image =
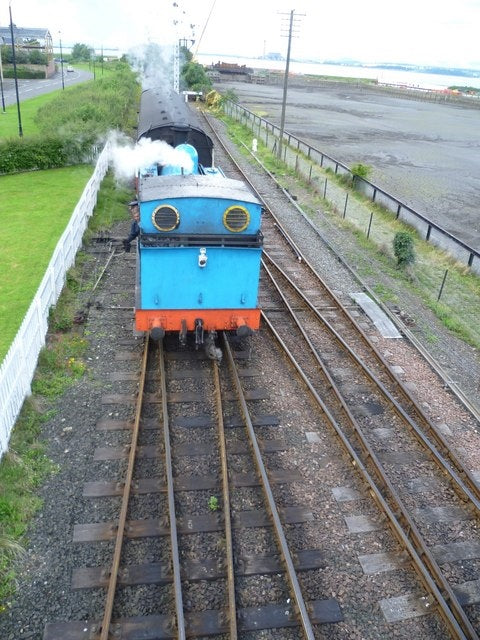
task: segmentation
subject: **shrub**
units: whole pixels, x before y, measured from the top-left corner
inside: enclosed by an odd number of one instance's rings
[[[92,146],[96,139],[86,137],[82,140],[77,138],[73,139],[69,137],[55,136],[45,137],[35,136],[37,137],[6,139],[0,142],[0,174],[12,173],[22,171],[48,169],[87,162],[90,158]]]
[[[395,234],[393,241],[394,254],[397,259],[397,265],[400,267],[404,267],[411,264],[415,261],[414,245],[412,236],[408,232],[400,231]]]
[[[353,178],[357,177],[367,179],[370,174],[372,169],[369,165],[365,165],[361,163],[357,163],[351,167],[351,171]]]
[[[126,64],[117,63],[116,74],[94,82],[84,83],[60,92],[56,98],[37,111],[35,121],[40,131],[40,136],[17,139],[6,139],[0,142],[0,174],[42,169],[47,169],[89,162],[95,152],[95,148],[111,129],[129,132],[136,120],[136,109],[140,89],[135,75]]]

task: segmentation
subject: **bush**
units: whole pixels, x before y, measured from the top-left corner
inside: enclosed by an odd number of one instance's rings
[[[89,162],[94,154],[95,148],[111,129],[130,133],[132,127],[136,122],[136,110],[140,89],[135,75],[126,64],[119,63],[115,74],[103,79],[75,86],[66,91],[60,91],[58,96],[38,111],[35,118],[36,123],[41,133],[35,137],[8,139],[0,142],[0,174],[42,169],[47,169]]]
[[[351,171],[353,178],[357,177],[365,179],[367,179],[370,174],[372,169],[370,166],[362,164],[363,163],[357,163],[351,167]]]
[[[91,160],[92,148],[96,138],[86,136],[82,139],[58,136],[49,137],[38,137],[6,139],[0,143],[0,174],[12,173],[21,171],[36,170],[56,168],[68,165],[78,164]]]
[[[45,65],[49,64],[48,63],[47,55],[37,50],[33,50],[29,52],[29,62],[32,64]]]
[[[53,132],[71,137],[84,135],[102,137],[108,130],[115,129],[126,132],[131,132],[131,126],[136,123],[136,109],[139,93],[139,89],[135,74],[125,65],[120,66],[117,72],[107,78],[78,85],[60,93],[56,99],[50,102],[38,111],[35,121],[40,130],[47,135]]]
[[[27,67],[17,66],[17,79],[45,79],[45,70],[39,69],[35,70]],[[14,79],[15,75],[13,67],[3,67],[3,77]]]
[[[393,240],[393,244],[394,254],[397,259],[397,265],[400,267],[404,267],[411,264],[415,261],[414,245],[412,236],[408,232],[402,231],[396,233]]]

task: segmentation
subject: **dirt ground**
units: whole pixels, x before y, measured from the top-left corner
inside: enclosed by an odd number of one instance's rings
[[[285,130],[304,140],[316,148],[348,166],[358,163],[366,164],[372,167],[370,180],[477,250],[480,250],[480,211],[478,207],[478,195],[480,188],[480,110],[454,105],[399,98],[365,88],[343,84],[333,88],[330,82],[326,87],[288,87],[285,119]],[[238,82],[223,82],[216,87],[221,91],[234,90],[241,104],[275,124],[280,125],[283,94],[283,87],[279,85],[260,85]]]

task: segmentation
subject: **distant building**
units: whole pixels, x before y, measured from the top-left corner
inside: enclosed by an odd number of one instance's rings
[[[48,29],[44,28],[20,28],[15,25],[12,26],[15,52],[22,52],[27,55],[20,56],[19,64],[30,69],[42,67],[45,71],[45,78],[49,77],[55,73],[55,65],[53,57],[53,43],[51,35]],[[12,46],[11,28],[10,27],[0,27],[0,43],[8,47]],[[44,62],[40,63],[37,61],[43,57]],[[5,63],[3,56],[2,61]],[[38,54],[42,54],[40,58]]]
[[[261,58],[269,60],[275,60],[280,61],[284,60],[284,58],[281,53],[275,52],[268,52],[270,53],[266,53],[263,57],[262,55]]]
[[[211,65],[206,69],[207,74],[213,81],[224,80],[245,81],[249,81],[250,77],[253,72],[253,69],[244,65],[239,65],[235,63],[228,63],[219,61],[216,63]]]

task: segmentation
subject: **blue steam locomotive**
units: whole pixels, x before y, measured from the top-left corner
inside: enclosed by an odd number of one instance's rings
[[[262,204],[246,184],[226,177],[213,161],[213,142],[198,124],[193,111],[178,94],[153,89],[144,91],[141,98],[137,144],[158,145],[155,160],[137,172],[137,190],[140,213],[140,234],[138,239],[135,323],[137,330],[150,333],[153,339],[162,339],[166,332],[178,332],[180,344],[186,344],[188,335],[194,335],[196,347],[203,345],[210,357],[217,357],[214,341],[217,331],[232,331],[242,337],[259,328],[260,312],[257,301],[263,237],[261,231]]]

